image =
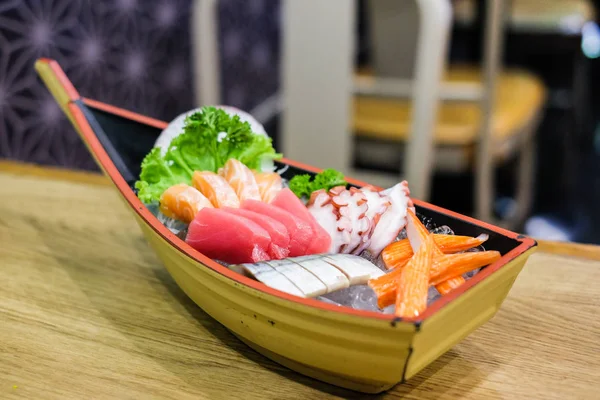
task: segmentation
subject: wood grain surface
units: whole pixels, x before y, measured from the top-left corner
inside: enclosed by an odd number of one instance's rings
[[[497,399],[596,399],[600,390],[600,262],[539,253],[531,257],[497,316],[408,382],[380,396],[366,396],[321,383],[288,370],[250,350],[185,296],[147,246],[130,214],[111,187],[69,179],[10,172],[0,172],[0,275],[0,399],[159,399],[305,399],[318,398]]]

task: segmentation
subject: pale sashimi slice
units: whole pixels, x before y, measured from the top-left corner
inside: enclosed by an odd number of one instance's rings
[[[283,187],[281,176],[275,172],[255,172],[255,177],[259,190],[262,201],[269,203],[271,202]]]
[[[253,172],[244,164],[238,160],[231,157],[220,170],[219,168],[219,175],[223,177],[234,190],[241,203],[242,202],[249,199],[254,200],[261,200],[258,184],[257,183]]]
[[[220,208],[223,207],[229,207],[238,208],[240,205],[240,201],[234,190],[224,178],[213,172],[209,171],[195,171],[192,177],[192,185],[211,201],[214,207]]]
[[[300,257],[291,260],[293,261],[317,277],[322,282],[327,286],[327,294],[344,288],[349,287],[350,283],[345,274],[339,269],[317,257],[309,258]],[[304,258],[301,260],[298,258]]]
[[[322,254],[312,254],[308,255],[295,257],[291,257],[287,259],[291,261],[294,262],[299,263],[304,261],[309,260],[320,258],[324,255]]]
[[[347,254],[334,254],[323,257],[323,260],[342,271],[347,277],[351,286],[359,284],[366,284],[369,279],[378,277],[384,274],[384,272],[367,260],[361,257]]]
[[[236,266],[232,266],[235,271],[239,267],[246,276],[252,277],[270,287],[287,293],[301,297],[306,297],[302,291],[284,275],[277,271],[271,266],[265,263],[256,263],[252,264],[241,264]]]
[[[278,272],[285,276],[297,287],[303,292],[306,297],[315,297],[326,293],[327,289],[326,285],[311,273],[297,264],[291,262],[285,263],[273,263],[270,261],[265,262],[270,265]]]

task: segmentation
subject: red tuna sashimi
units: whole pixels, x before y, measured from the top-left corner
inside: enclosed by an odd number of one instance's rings
[[[285,225],[273,218],[247,209],[231,208],[224,208],[222,209],[228,212],[248,219],[256,223],[269,233],[271,240],[268,252],[272,259],[281,259],[285,258],[289,255],[290,235]]]
[[[289,256],[293,257],[305,255],[306,251],[312,240],[312,230],[309,224],[302,219],[297,217],[290,213],[280,208],[261,201],[251,200],[247,200],[242,203],[241,208],[259,213],[270,217],[282,223],[288,231],[290,237],[289,252]]]
[[[304,220],[311,226],[313,233],[313,239],[306,250],[306,254],[313,254],[324,253],[329,250],[331,243],[331,238],[327,231],[319,224],[299,198],[288,188],[283,188],[271,202],[272,205],[282,208],[295,216]]]
[[[203,208],[197,214],[195,218],[189,225],[186,241],[192,247],[208,257],[229,263],[252,263],[270,259],[268,252],[271,241],[269,233],[259,225],[249,219],[215,208]]]

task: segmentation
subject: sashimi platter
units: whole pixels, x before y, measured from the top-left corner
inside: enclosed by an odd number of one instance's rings
[[[430,231],[416,214],[406,180],[384,190],[369,186],[360,188],[350,187],[340,172],[328,168],[313,177],[307,174],[296,175],[289,181],[282,178],[273,161],[279,158],[260,124],[249,115],[231,107],[203,107],[176,118],[158,137],[156,145],[142,163],[140,179],[135,185],[139,197],[163,223],[195,249],[233,270],[278,290],[301,297],[309,297],[336,304],[392,314],[402,318],[417,318],[425,311],[428,303],[462,285],[481,268],[500,259],[499,251],[485,251],[482,246],[489,236],[483,233],[475,237],[452,235],[452,228],[445,226]]]
[[[333,169],[320,170],[283,157],[274,148],[265,128],[246,112],[228,106],[206,106],[188,111],[168,123],[80,96],[56,61],[42,58],[36,62],[36,70],[136,220],[149,245],[180,288],[194,303],[255,351],[299,373],[337,386],[368,393],[379,393],[411,378],[495,315],[536,244],[532,239],[410,197],[409,182],[403,181],[383,189],[350,178]],[[198,346],[206,345],[207,341],[197,340]]]

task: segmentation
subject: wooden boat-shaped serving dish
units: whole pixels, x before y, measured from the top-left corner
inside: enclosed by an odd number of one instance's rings
[[[457,234],[475,236],[486,232],[490,237],[485,248],[501,252],[503,258],[485,268],[455,291],[435,301],[418,321],[402,321],[394,316],[342,307],[311,299],[300,298],[271,288],[234,272],[199,253],[169,231],[140,201],[132,188],[139,174],[142,159],[151,149],[166,123],[81,97],[55,61],[41,58],[36,64],[37,71],[86,144],[99,165],[111,180],[134,215],[149,243],[177,283],[196,304],[226,327],[245,343],[262,354],[298,372],[332,384],[359,391],[373,393],[381,392],[413,376],[493,316],[501,305],[528,257],[535,249],[536,243],[531,239],[423,202],[415,200],[417,211],[441,225],[449,225]],[[288,178],[298,173],[315,172],[319,170],[287,160],[281,161],[290,166],[284,176]],[[365,184],[349,179],[352,184],[360,186]]]

